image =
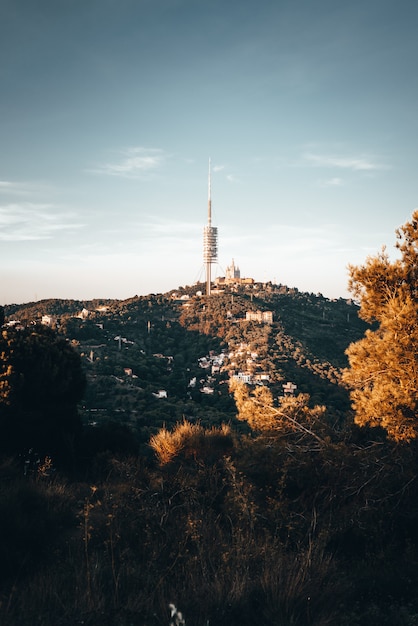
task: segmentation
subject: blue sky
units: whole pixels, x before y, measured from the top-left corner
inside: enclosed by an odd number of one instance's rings
[[[243,276],[272,281],[330,297],[347,297],[347,264],[360,264],[384,245],[393,250],[396,228],[408,221],[418,204],[418,3],[414,0],[314,0],[2,0],[0,13],[0,304],[27,302],[45,298],[122,298],[165,291],[203,279],[202,233],[207,213],[207,171],[211,157],[213,224],[219,227],[219,262],[212,274],[222,276],[233,257]]]

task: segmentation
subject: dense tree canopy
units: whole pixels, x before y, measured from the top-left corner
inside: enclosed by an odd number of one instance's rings
[[[58,454],[69,448],[80,426],[77,411],[77,404],[81,399],[84,389],[84,380],[79,357],[68,342],[49,328],[42,326],[35,326],[22,329],[2,329],[0,336],[0,420],[2,449],[14,452],[34,447],[39,451]]]
[[[418,294],[417,285],[418,263],[418,211],[415,211],[410,222],[397,230],[397,247],[401,257],[391,262],[385,248],[377,256],[368,258],[362,267],[350,266],[350,288],[361,304],[360,317],[373,325],[361,340],[352,344],[347,351],[350,366],[343,377],[350,387],[356,423],[360,425],[382,426],[391,438],[397,441],[409,441],[418,435]]]

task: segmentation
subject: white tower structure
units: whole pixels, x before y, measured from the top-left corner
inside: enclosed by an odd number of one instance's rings
[[[208,190],[208,222],[204,229],[204,245],[203,254],[206,271],[206,293],[209,297],[211,293],[211,265],[217,261],[217,247],[218,229],[212,226],[211,199],[211,164],[209,159]]]

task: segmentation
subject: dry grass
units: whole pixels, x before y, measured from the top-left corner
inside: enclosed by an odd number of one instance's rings
[[[193,424],[186,420],[176,425],[173,431],[163,428],[155,435],[150,438],[150,446],[154,451],[160,465],[165,465],[172,462],[175,458],[210,459],[214,460],[217,458],[226,454],[233,446],[233,440],[230,428],[226,425],[206,429],[199,424]]]

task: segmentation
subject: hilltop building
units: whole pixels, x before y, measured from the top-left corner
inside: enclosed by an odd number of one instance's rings
[[[241,278],[240,274],[240,270],[238,266],[235,266],[235,263],[233,258],[232,261],[231,265],[226,268],[225,280],[228,281],[234,281]]]
[[[241,274],[240,269],[235,263],[233,258],[231,265],[226,268],[225,276],[216,278],[215,282],[218,286],[229,285],[253,285],[255,281],[253,278],[241,278]]]

